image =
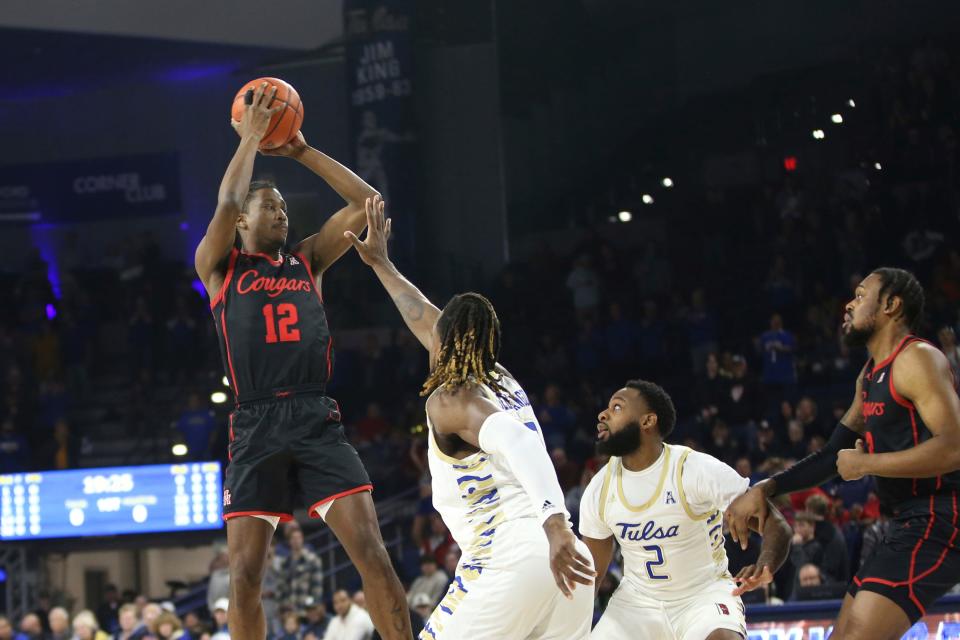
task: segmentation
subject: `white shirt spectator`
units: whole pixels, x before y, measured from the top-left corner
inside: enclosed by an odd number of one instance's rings
[[[357,605],[351,605],[345,616],[336,615],[330,623],[322,640],[369,640],[374,630],[374,626],[368,613]]]

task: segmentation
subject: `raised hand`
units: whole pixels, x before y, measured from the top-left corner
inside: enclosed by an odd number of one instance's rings
[[[384,213],[385,204],[379,194],[371,198],[366,198],[365,203],[365,209],[367,221],[366,236],[362,241],[351,231],[345,231],[344,235],[351,243],[357,251],[364,263],[372,267],[389,261],[388,248],[388,241],[391,231],[391,219],[385,218]]]
[[[277,86],[271,86],[268,92],[268,85],[265,81],[253,92],[248,91],[245,100],[245,108],[244,113],[240,121],[231,120],[231,124],[241,137],[252,137],[258,141],[262,139],[266,132],[273,115],[283,109],[285,104],[281,102],[274,106],[269,106],[272,104],[277,91]]]
[[[299,157],[308,147],[302,132],[298,131],[295,137],[288,143],[272,149],[261,149],[259,150],[262,155],[273,156],[281,156],[295,158]]]

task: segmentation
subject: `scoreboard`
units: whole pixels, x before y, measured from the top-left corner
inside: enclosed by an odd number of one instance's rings
[[[220,464],[216,462],[99,468],[0,475],[0,541],[218,529],[222,528],[222,480]]]

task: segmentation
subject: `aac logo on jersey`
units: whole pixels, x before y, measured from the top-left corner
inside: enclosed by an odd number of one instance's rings
[[[295,266],[300,264],[300,263],[295,257],[291,256],[289,258],[289,263],[291,266]]]
[[[664,504],[676,504],[676,501],[673,495],[672,491],[667,490],[666,493]]]

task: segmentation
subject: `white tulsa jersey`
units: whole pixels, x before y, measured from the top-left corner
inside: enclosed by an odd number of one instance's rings
[[[434,429],[428,413],[427,418],[429,434],[428,457],[432,481],[433,503],[457,543],[464,552],[462,563],[469,563],[479,568],[489,566],[491,556],[498,541],[497,530],[502,524],[520,519],[528,519],[533,526],[539,528],[538,510],[504,461],[481,450],[460,460],[447,455],[440,450],[434,436]],[[509,395],[501,397],[484,385],[477,385],[490,399],[528,428],[538,433],[542,443],[543,435],[527,396],[518,383],[509,377],[503,376],[501,383]]]
[[[661,600],[684,598],[718,580],[729,579],[722,529],[723,512],[732,500],[748,488],[749,482],[719,460],[685,447],[665,444],[660,458],[648,468],[637,473],[624,469],[620,458],[612,457],[590,482],[582,498],[579,527],[581,535],[596,539],[615,537],[622,550],[625,564],[625,578],[642,593]]]

